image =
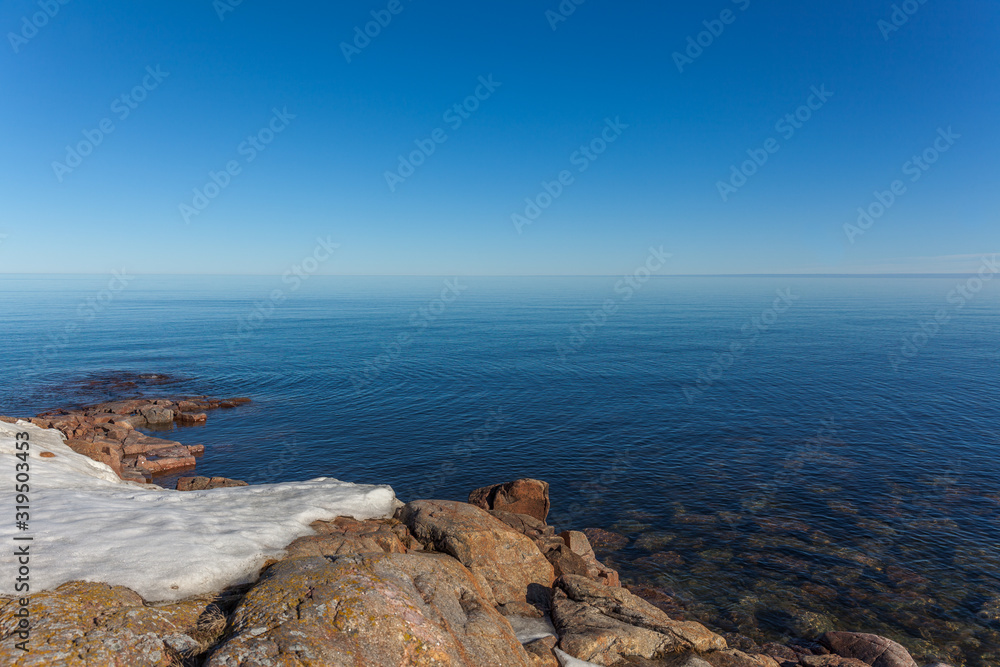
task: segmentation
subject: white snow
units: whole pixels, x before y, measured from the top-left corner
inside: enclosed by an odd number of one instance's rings
[[[526,644],[539,639],[551,636],[558,636],[550,619],[547,615],[541,618],[537,618],[520,616],[510,616],[506,617],[513,629],[518,640],[522,644]]]
[[[284,547],[296,538],[313,533],[310,522],[344,516],[365,519],[391,516],[398,504],[391,487],[348,484],[326,477],[304,482],[180,492],[120,480],[109,467],[72,451],[66,446],[61,433],[19,421],[17,426],[0,422],[0,473],[8,517],[0,523],[0,542],[11,548],[13,536],[31,536],[31,592],[50,589],[68,581],[82,580],[127,586],[151,601],[172,600],[220,590],[229,585],[253,581],[266,559],[280,557]],[[15,433],[30,434],[30,530],[24,533],[14,527]],[[14,559],[4,559],[0,572],[0,594],[14,595]],[[55,458],[41,458],[40,452],[53,452]]]
[[[562,667],[589,667],[587,666],[597,667],[595,663],[590,662],[578,659],[573,657],[557,648],[553,650],[556,657],[559,661]]]

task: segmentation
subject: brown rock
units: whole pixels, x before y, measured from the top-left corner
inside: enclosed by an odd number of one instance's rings
[[[400,664],[415,667],[530,667],[529,657],[517,640],[509,623],[493,608],[490,594],[461,564],[444,555],[384,554],[372,557],[298,558],[278,562],[266,571],[261,581],[248,592],[232,617],[230,638],[210,656],[207,667],[227,667],[237,665],[312,665],[328,667],[381,667]]]
[[[608,587],[584,577],[568,575],[556,580],[552,606],[552,619],[560,635],[560,648],[572,656],[601,665],[611,665],[626,656],[638,656],[644,658],[658,658],[669,654],[687,651],[704,652],[727,649],[725,640],[698,623],[675,621],[654,606],[622,588]]]
[[[602,563],[597,559],[589,540],[585,533],[578,531],[565,531],[559,536],[571,551],[579,556],[586,564],[585,576],[611,586],[621,586],[618,572]]]
[[[708,653],[701,656],[707,663],[713,667],[779,667],[779,663],[771,657],[764,655],[753,655],[734,649],[726,649],[726,650]]]
[[[174,413],[171,409],[157,405],[149,405],[139,409],[139,413],[146,421],[150,425],[163,425],[170,424],[174,419]]]
[[[40,457],[45,458],[55,458],[56,454],[46,451],[44,451],[39,454]]]
[[[860,660],[873,667],[917,667],[915,662],[904,647],[889,639],[872,634],[847,632],[827,632],[820,637],[819,643],[836,655]]]
[[[207,414],[203,413],[191,413],[181,412],[176,415],[175,419],[179,424],[186,425],[204,424],[207,420]]]
[[[179,491],[195,491],[207,489],[210,481],[210,478],[202,476],[193,476],[189,477],[182,477],[178,478],[176,488]]]
[[[521,479],[477,489],[469,494],[469,503],[487,510],[496,510],[519,514],[529,515],[544,523],[549,512],[550,507],[548,483],[540,480],[528,479]]]
[[[531,540],[481,509],[469,504],[450,501],[423,501],[411,502],[399,510],[398,517],[422,543],[432,545],[437,550],[451,555],[468,568],[473,574],[493,595],[505,614],[538,614],[533,605],[544,605],[554,577],[552,565],[545,559]]]
[[[558,641],[556,637],[550,636],[535,640],[524,645],[524,648],[528,654],[531,667],[560,667],[560,663],[556,657],[553,651]]]
[[[0,599],[0,664],[21,667],[49,665],[99,665],[103,667],[168,667],[180,664],[180,654],[195,656],[201,653],[220,636],[225,624],[205,624],[204,619],[219,612],[210,598],[201,598],[163,605],[148,606],[139,595],[126,588],[86,582],[70,582],[50,591],[32,593],[30,608],[30,653],[16,649],[17,636],[9,631],[18,624],[15,615],[20,607],[16,600]]]

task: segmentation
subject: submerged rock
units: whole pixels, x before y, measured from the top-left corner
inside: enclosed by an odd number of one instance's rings
[[[872,667],[917,667],[916,663],[905,648],[896,642],[886,638],[871,634],[847,632],[827,632],[820,637],[819,643],[833,653],[843,657],[859,659]]]

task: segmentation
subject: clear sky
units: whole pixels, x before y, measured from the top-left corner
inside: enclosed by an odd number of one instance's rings
[[[618,274],[643,263],[652,246],[674,254],[663,273],[934,272],[974,270],[982,254],[1000,251],[1000,5],[994,0],[844,0],[833,3],[749,0],[660,2],[383,0],[296,4],[234,0],[166,2],[7,0],[0,6],[0,129],[0,273],[105,273],[124,266],[137,273],[281,273],[316,250],[318,237],[341,246],[318,271],[333,274]],[[879,213],[878,190],[885,210],[857,228],[858,207]]]

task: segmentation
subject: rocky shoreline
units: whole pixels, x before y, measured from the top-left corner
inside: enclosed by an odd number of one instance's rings
[[[593,548],[608,536],[598,529],[560,530],[547,524],[550,505],[547,482],[524,478],[471,491],[467,503],[444,500],[415,500],[401,506],[391,518],[361,520],[345,517],[311,523],[314,534],[293,540],[281,558],[264,564],[257,582],[174,602],[148,602],[130,588],[77,580],[31,596],[31,653],[16,649],[19,601],[0,597],[0,664],[25,665],[318,666],[460,665],[552,667],[587,664],[622,667],[919,667],[904,647],[888,639],[857,632],[830,632],[787,644],[759,644],[744,636],[716,632],[685,618],[668,596],[653,588],[623,586],[617,572],[598,559]],[[59,430],[72,450],[110,467],[122,480],[146,484],[157,474],[192,469],[202,449],[142,434],[138,429],[164,425],[205,423],[208,411],[249,403],[245,398],[223,400],[200,396],[107,402],[75,410],[47,412],[27,421],[41,428]],[[177,489],[200,491],[246,484],[235,480],[194,476],[179,479]]]

